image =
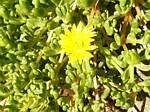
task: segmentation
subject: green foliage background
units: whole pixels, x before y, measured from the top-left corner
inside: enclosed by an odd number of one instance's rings
[[[101,112],[111,110],[109,111],[118,112],[126,111],[131,107],[135,107],[135,100],[144,100],[146,96],[150,96],[150,29],[150,0],[71,0],[0,0],[0,110],[8,112],[57,112],[61,111],[74,112]],[[64,33],[64,28],[70,28],[73,24],[77,24],[81,21],[86,24],[89,23],[93,25],[97,34],[95,38],[95,44],[99,47],[93,52],[94,58],[89,61],[84,61],[82,65],[77,64],[73,65],[69,65],[67,56],[63,59],[61,63],[58,62],[60,57],[60,46],[58,42],[60,34]]]

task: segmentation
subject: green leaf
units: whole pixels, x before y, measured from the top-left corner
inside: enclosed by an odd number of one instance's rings
[[[140,92],[141,91],[141,87],[139,85],[135,84],[132,88],[133,92]]]
[[[55,8],[57,16],[62,17],[63,15],[60,8],[58,7],[56,7],[56,10]]]
[[[125,69],[125,71],[121,74],[121,78],[123,82],[124,83],[125,83],[130,80],[130,82],[131,84],[134,80],[134,68],[131,64],[129,67]]]
[[[55,4],[57,7],[59,5],[60,1],[61,0],[51,0],[51,2]]]
[[[16,25],[20,25],[26,22],[26,20],[21,18],[11,18],[10,20],[9,18],[9,23],[12,24]]]
[[[150,43],[150,30],[146,30],[144,34],[143,43],[146,44]]]
[[[146,9],[150,9],[150,1],[148,0],[141,5]]]
[[[39,8],[34,8],[32,11],[32,12],[34,16],[38,16],[41,17],[46,15],[47,13],[47,11],[42,7],[37,7]]]
[[[122,45],[121,44],[121,37],[116,33],[115,32],[114,37],[115,41],[118,46]]]
[[[145,17],[147,21],[150,21],[150,10],[147,10],[145,13]]]
[[[113,41],[110,45],[110,49],[113,50],[111,51],[119,49],[119,46],[114,42]]]
[[[108,35],[111,36],[114,32],[114,28],[110,25],[110,21],[106,20],[104,24],[105,29]]]
[[[148,49],[145,49],[145,58],[148,60],[150,60],[150,48],[146,48]]]
[[[138,84],[138,85],[147,87],[150,86],[150,79],[147,79],[143,81],[139,83]]]
[[[0,38],[0,47],[4,47],[8,44],[7,43],[4,39]]]
[[[65,16],[67,12],[67,11],[66,7],[61,5],[60,8],[61,11],[63,16]]]
[[[108,86],[104,85],[105,90],[104,91],[101,96],[102,101],[103,100],[107,98],[110,93],[110,88]]]
[[[47,24],[47,28],[50,30],[52,30],[56,28],[57,28],[59,23],[54,21],[49,21]]]
[[[31,109],[39,106],[39,101],[37,99],[33,98],[31,98],[30,101],[32,102],[29,106],[30,110]]]
[[[148,86],[149,87],[145,86],[144,85],[143,91],[147,93],[148,93],[149,97],[150,95],[150,87]]]
[[[82,8],[89,8],[93,5],[96,0],[77,0],[77,5]]]
[[[1,6],[0,7],[0,16],[6,19],[10,18],[9,17],[9,12],[5,7]]]
[[[43,22],[43,21],[41,17],[37,17],[35,18],[31,18],[27,19],[26,24],[29,29],[34,29],[42,26]]]
[[[18,4],[15,6],[18,12],[20,12],[24,15],[29,15],[30,14],[33,7],[31,1],[32,0],[25,1],[27,0],[19,0],[19,6]]]
[[[130,65],[133,64],[131,65],[138,64],[140,62],[140,58],[138,53],[134,50],[129,50],[131,51],[126,52],[125,57],[126,62]]]
[[[44,49],[43,47],[42,54],[44,54],[44,56],[48,56],[49,57],[54,56],[60,54],[55,50],[48,48],[50,47],[45,47]]]
[[[116,106],[120,106],[118,107],[122,106],[121,107],[123,106],[125,102],[123,98],[119,98],[121,99],[117,99],[115,105]]]

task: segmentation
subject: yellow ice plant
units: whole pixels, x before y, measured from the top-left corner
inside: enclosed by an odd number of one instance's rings
[[[67,55],[68,55],[70,63],[72,63],[72,64],[76,61],[77,61],[81,64],[83,59],[90,59],[92,57],[92,53],[91,55],[90,51],[95,49],[96,47],[95,45],[91,45],[91,41],[92,42],[95,40],[91,38],[97,34],[93,31],[93,27],[89,25],[86,26],[85,27],[81,21],[78,25],[78,26],[73,25],[71,30],[66,29],[65,32],[65,34],[63,34],[59,37],[61,38],[59,42],[61,46],[62,52],[66,54]]]

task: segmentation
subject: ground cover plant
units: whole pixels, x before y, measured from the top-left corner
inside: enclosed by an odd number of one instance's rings
[[[144,111],[144,104],[146,97],[150,97],[150,29],[150,0],[0,0],[0,111],[3,112],[125,112],[132,107],[138,112]],[[143,105],[142,108],[138,108],[135,101],[142,101]]]

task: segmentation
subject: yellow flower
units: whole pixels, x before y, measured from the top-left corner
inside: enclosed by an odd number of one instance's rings
[[[82,22],[80,22],[77,27],[74,24],[71,30],[66,29],[65,32],[65,34],[63,34],[60,36],[61,40],[59,42],[61,46],[62,52],[66,53],[66,55],[68,55],[70,63],[72,63],[72,64],[76,61],[77,61],[81,64],[83,59],[89,59],[93,56],[92,55],[89,51],[93,50],[98,47],[94,46],[96,45],[91,45],[91,41],[92,42],[95,40],[91,38],[97,34],[93,31],[92,25],[91,27],[90,25],[84,26]]]

